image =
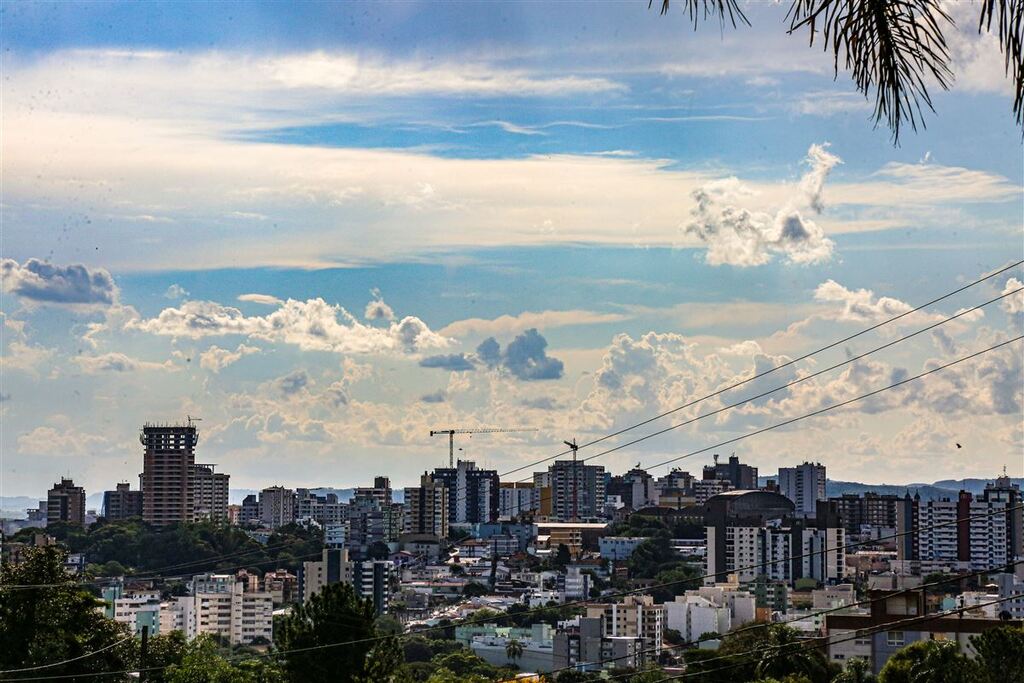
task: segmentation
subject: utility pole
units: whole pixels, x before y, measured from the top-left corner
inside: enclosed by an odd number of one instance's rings
[[[578,522],[578,493],[577,495],[578,486],[577,455],[578,447],[575,438],[571,441],[563,441],[572,451],[572,522]]]
[[[149,626],[145,624],[142,628],[140,650],[139,677],[140,683],[144,683],[148,678],[146,668],[147,667],[148,653]]]

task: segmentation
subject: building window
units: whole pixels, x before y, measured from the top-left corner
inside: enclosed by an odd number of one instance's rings
[[[889,631],[887,634],[887,645],[891,647],[902,647],[905,643],[905,635],[903,631]]]

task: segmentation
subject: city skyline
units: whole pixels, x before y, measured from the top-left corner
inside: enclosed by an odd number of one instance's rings
[[[521,426],[537,432],[478,435],[457,440],[457,456],[501,473],[562,451],[563,439],[591,441],[859,331],[1022,258],[1021,216],[1024,165],[997,43],[965,19],[950,41],[958,79],[950,93],[936,93],[926,129],[904,132],[895,147],[843,72],[833,83],[830,56],[779,30],[777,8],[751,7],[752,29],[693,31],[681,13],[664,17],[637,5],[474,5],[303,6],[291,17],[265,5],[240,22],[204,5],[160,13],[151,6],[65,4],[9,6],[2,29],[4,82],[3,141],[3,374],[0,496],[41,495],[63,475],[94,493],[137,478],[143,467],[137,432],[143,422],[201,417],[197,459],[231,475],[232,488],[362,486],[384,474],[400,489],[447,462],[447,446],[430,429]],[[1024,474],[1024,374],[1019,343],[843,410],[722,448],[767,473],[808,461],[823,463],[832,478],[882,484]],[[594,461],[616,473],[705,447],[886,385],[1023,333],[1024,297],[1018,294],[850,366]],[[638,431],[637,436],[793,380],[1021,286],[1019,267],[905,320]],[[693,472],[710,463],[710,451],[682,463]]]

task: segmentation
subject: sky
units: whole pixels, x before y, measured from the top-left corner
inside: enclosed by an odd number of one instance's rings
[[[457,456],[506,472],[561,452],[563,440],[593,441],[807,354],[1024,258],[1024,154],[996,39],[976,34],[970,6],[950,5],[959,27],[948,30],[955,81],[948,93],[933,86],[935,112],[895,143],[848,78],[805,34],[787,35],[784,5],[745,3],[752,26],[692,25],[679,10],[662,17],[643,2],[383,3],[4,3],[0,15],[2,123],[2,369],[0,373],[0,495],[39,495],[64,475],[93,493],[136,478],[143,462],[137,432],[143,423],[201,418],[197,458],[231,474],[231,487],[364,485],[381,473],[402,487],[447,460],[447,439],[428,436],[431,429],[493,427],[530,430],[460,437]],[[768,473],[809,460],[822,462],[833,479],[892,484],[1024,473],[1024,378],[1020,341],[847,406],[776,429],[760,430],[873,391],[1016,337],[1024,327],[1020,266],[898,321],[579,452],[615,472],[691,454],[671,465],[697,472],[716,453],[737,455]],[[1005,293],[1010,295],[881,351],[844,362]],[[600,457],[600,451],[683,421],[689,423]],[[530,467],[505,479],[529,478]]]

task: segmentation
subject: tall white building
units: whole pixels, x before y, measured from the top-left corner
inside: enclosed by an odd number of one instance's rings
[[[779,492],[795,503],[795,511],[797,515],[807,517],[814,517],[816,513],[816,502],[827,500],[826,491],[826,467],[818,463],[806,462],[796,467],[779,469],[778,478]]]
[[[981,571],[1006,567],[1015,560],[1014,531],[1020,511],[1014,509],[1020,499],[1007,499],[984,492],[979,499],[962,490],[956,500],[947,499],[926,501],[916,498],[899,512],[900,528],[916,529],[916,533],[910,546],[899,545],[900,559],[918,563],[922,573],[968,571]]]
[[[501,482],[499,489],[499,500],[498,521],[508,521],[515,517],[534,510],[534,482]]]
[[[188,640],[204,634],[220,637],[232,645],[248,645],[272,642],[273,634],[272,614],[274,609],[270,593],[245,591],[245,584],[237,581],[234,575],[203,574],[193,577],[191,595],[179,597],[160,606],[159,620],[161,633],[177,630],[183,632]]]
[[[642,638],[645,659],[656,660],[659,652],[663,645],[663,636],[665,624],[665,607],[661,604],[655,604],[651,595],[627,595],[621,603],[587,605],[586,617],[603,617],[604,637]]]
[[[296,491],[279,486],[264,488],[259,494],[259,514],[261,523],[271,528],[276,528],[294,522],[296,518]]]

